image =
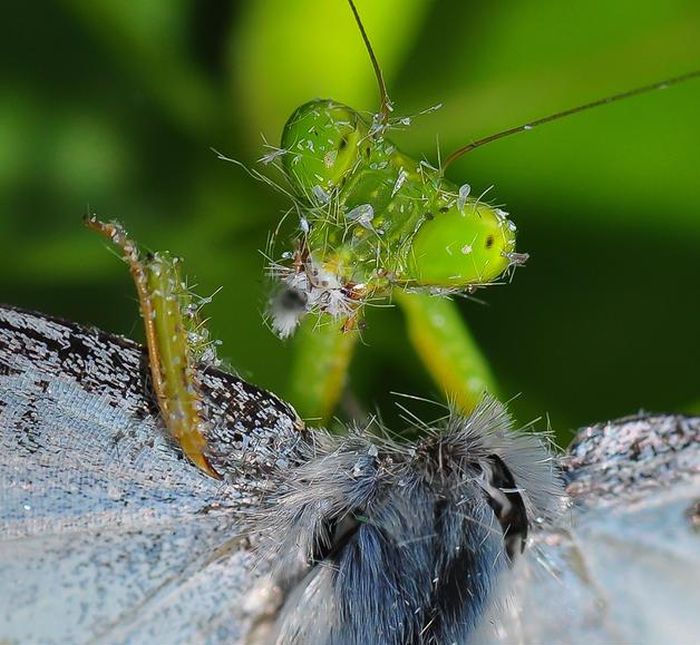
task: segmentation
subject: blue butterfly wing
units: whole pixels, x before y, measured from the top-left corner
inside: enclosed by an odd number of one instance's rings
[[[256,471],[238,472],[235,460],[260,448],[260,442],[245,450],[231,437],[239,437],[241,426],[272,418],[271,429],[282,434],[293,431],[296,418],[275,398],[231,376],[216,371],[204,377],[209,405],[221,407],[216,398],[227,402],[212,434],[218,467],[228,476],[223,482],[212,479],[187,462],[165,431],[147,387],[143,349],[129,341],[68,323],[8,308],[0,308],[0,582],[0,642],[150,642],[157,638],[169,642],[236,642],[247,628],[252,616],[244,600],[255,581],[250,553],[240,529],[240,514],[253,497]],[[243,407],[250,412],[243,420],[239,413]],[[240,486],[244,477],[252,486]]]

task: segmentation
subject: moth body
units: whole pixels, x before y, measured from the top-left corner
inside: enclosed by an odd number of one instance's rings
[[[512,432],[511,421],[500,404],[487,400],[470,416],[454,415],[415,442],[398,442],[359,429],[342,438],[314,429],[298,447],[297,466],[275,474],[270,492],[251,523],[261,538],[260,551],[264,561],[273,563],[272,580],[285,599],[270,629],[276,643],[442,643],[465,642],[479,621],[497,583],[523,551],[531,522],[556,516],[562,496],[552,461],[537,435]]]

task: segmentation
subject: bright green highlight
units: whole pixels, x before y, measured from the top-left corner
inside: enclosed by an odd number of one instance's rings
[[[291,152],[282,157],[283,166],[295,185],[307,199],[312,199],[312,188],[317,185],[329,191],[337,187],[352,169],[357,160],[360,132],[358,128],[358,116],[355,111],[340,104],[332,102],[322,102],[325,109],[318,109],[319,101],[312,101],[299,107],[289,119],[283,131],[280,147]]]

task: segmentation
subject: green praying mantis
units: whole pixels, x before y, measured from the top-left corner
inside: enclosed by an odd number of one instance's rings
[[[404,154],[390,141],[390,130],[406,122],[391,115],[393,110],[379,64],[352,0],[348,1],[371,60],[379,86],[380,104],[378,114],[368,116],[332,100],[313,100],[295,110],[283,130],[281,144],[267,160],[276,162],[285,177],[299,225],[286,250],[268,269],[278,283],[269,305],[270,326],[283,338],[296,332],[295,357],[288,397],[303,417],[327,421],[338,402],[367,307],[387,299],[398,304],[405,313],[410,341],[440,389],[462,412],[469,412],[486,391],[496,392],[495,379],[449,295],[468,293],[495,281],[527,259],[515,249],[515,227],[504,211],[471,194],[469,185],[452,183],[444,172],[458,158],[481,145],[587,109],[698,77],[700,70],[614,95],[487,136],[455,150],[435,167]],[[166,424],[190,460],[210,476],[219,476],[204,457],[204,434],[195,364],[210,350],[198,310],[181,276],[178,260],[163,254],[143,257],[121,227],[90,218],[87,224],[119,245],[135,280],[145,325],[153,385]]]
[[[471,194],[469,184],[458,185],[445,178],[445,170],[456,160],[477,147],[566,116],[696,77],[696,72],[604,98],[475,140],[452,152],[436,167],[403,154],[386,135],[405,120],[391,116],[393,109],[377,59],[353,1],[348,1],[378,80],[380,100],[379,112],[369,118],[349,107],[330,100],[314,100],[297,108],[284,127],[279,150],[282,171],[292,188],[299,227],[281,261],[273,263],[270,271],[283,285],[270,304],[271,327],[282,337],[290,336],[304,317],[296,342],[288,395],[303,416],[327,421],[338,402],[360,330],[365,306],[389,298],[403,310],[411,343],[440,390],[461,410],[469,413],[486,391],[497,393],[496,381],[456,306],[447,296],[469,293],[504,276],[528,258],[515,250],[515,226],[506,212]]]
[[[490,282],[527,257],[515,252],[515,226],[503,211],[470,194],[469,184],[457,185],[444,178],[444,169],[463,153],[453,154],[440,169],[402,153],[386,135],[393,125],[400,125],[403,120],[390,118],[392,109],[383,75],[354,3],[349,3],[376,73],[381,101],[379,112],[369,120],[354,109],[331,100],[315,100],[298,107],[283,129],[280,148],[282,168],[293,189],[300,223],[299,232],[286,255],[292,265],[274,264],[271,270],[284,286],[270,304],[272,327],[282,338],[290,335],[303,316],[310,314],[300,331],[288,394],[304,416],[327,420],[338,402],[367,304],[388,297],[399,303],[406,315],[411,341],[439,387],[465,411],[471,410],[486,390],[495,391],[495,383],[487,365],[452,302],[437,296],[471,291]]]

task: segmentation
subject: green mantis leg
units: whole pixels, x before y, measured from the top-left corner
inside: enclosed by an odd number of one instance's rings
[[[196,345],[192,340],[198,336],[198,320],[189,294],[180,275],[178,259],[165,254],[153,254],[142,260],[135,244],[119,224],[112,222],[104,223],[92,216],[86,219],[86,225],[109,239],[122,251],[124,261],[128,264],[137,291],[141,313],[144,323],[152,384],[165,425],[190,461],[208,475],[220,478],[205,456],[206,440],[204,433],[204,421],[201,414],[201,396],[194,366]]]
[[[471,412],[486,391],[497,395],[496,384],[486,360],[465,324],[454,302],[444,298],[423,294],[401,291],[397,289],[394,293],[394,298],[404,311],[410,340],[433,379],[443,391],[446,397],[465,413]]]
[[[333,318],[329,315],[323,314],[319,316],[308,316],[302,324],[295,338],[295,354],[286,396],[304,419],[317,419],[322,423],[330,418],[341,395],[359,332],[355,329],[348,331],[343,331],[344,321]]]
[[[396,289],[393,297],[404,311],[410,340],[429,373],[448,399],[464,413],[471,412],[486,391],[497,395],[496,384],[488,364],[465,324],[454,302],[443,298],[424,294],[410,293]],[[327,315],[306,318],[295,339],[295,353],[287,395],[302,417],[325,422],[331,416],[340,397],[358,335],[357,331],[343,332],[343,320],[336,320]]]

